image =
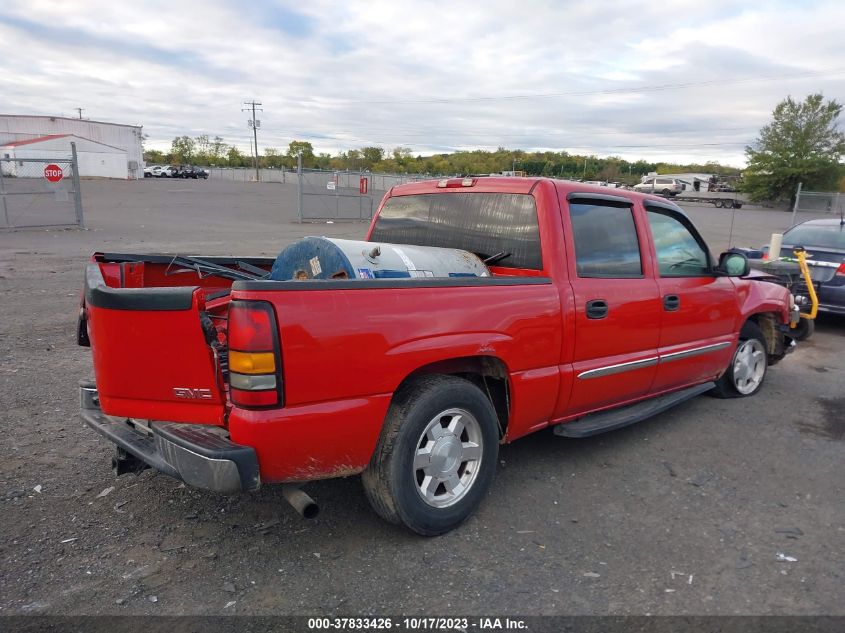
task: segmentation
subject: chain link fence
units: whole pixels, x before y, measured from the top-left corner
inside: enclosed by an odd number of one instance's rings
[[[255,181],[255,169],[251,168],[228,168],[211,167],[207,168],[209,174],[209,178],[219,180],[234,182],[250,182]],[[295,182],[296,173],[283,169],[262,169],[259,169],[259,178],[261,182],[280,183],[286,183]]]
[[[430,176],[415,174],[382,174],[366,172],[311,170],[304,169],[295,174],[298,188],[298,214],[300,222],[317,221],[368,221],[372,219],[375,209],[387,191],[394,186],[410,182],[428,179]]]
[[[841,193],[802,191],[800,189],[796,197],[795,208],[797,212],[808,212],[816,214],[828,214],[839,215],[845,211],[845,197]]]
[[[84,227],[82,201],[75,149],[72,145],[73,155],[66,158],[0,157],[0,230],[55,227]]]

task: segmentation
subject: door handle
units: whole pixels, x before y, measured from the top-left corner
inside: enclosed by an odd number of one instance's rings
[[[665,295],[663,298],[663,305],[665,311],[675,311],[679,310],[681,303],[680,297],[677,295]]]
[[[601,299],[597,299],[586,302],[586,314],[588,319],[603,319],[608,315],[609,307],[606,301]]]

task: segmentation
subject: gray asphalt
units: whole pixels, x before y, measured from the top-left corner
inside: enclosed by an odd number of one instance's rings
[[[0,327],[0,569],[0,613],[97,614],[398,614],[845,614],[845,509],[842,470],[845,442],[845,318],[820,318],[815,337],[772,370],[763,391],[749,400],[718,400],[704,396],[636,426],[586,440],[563,440],[543,431],[503,448],[496,481],[480,510],[463,527],[443,537],[425,539],[379,521],[369,509],[357,477],[308,484],[307,490],[321,503],[321,517],[307,523],[288,507],[276,487],[230,498],[192,489],[152,472],[114,478],[109,466],[111,447],[77,420],[77,380],[92,376],[90,350],[75,346],[74,330],[84,265],[92,250],[275,255],[283,245],[310,233],[358,239],[367,230],[364,224],[296,224],[295,191],[291,185],[154,180],[137,182],[83,182],[88,231],[31,231],[0,234],[0,287],[4,299]],[[688,211],[716,251],[729,244],[758,245],[789,224],[787,212],[689,207]],[[779,553],[797,560],[779,563]]]

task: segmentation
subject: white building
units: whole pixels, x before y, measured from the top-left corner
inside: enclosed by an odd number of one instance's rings
[[[32,164],[23,161],[28,158],[67,160],[72,154],[71,142],[75,142],[80,176],[124,179],[128,177],[127,167],[128,163],[127,152],[122,149],[69,134],[50,135],[32,139],[13,141],[0,145],[0,157],[11,160],[2,162],[3,175],[18,177],[43,177],[43,169],[32,169]]]
[[[17,115],[0,115],[0,146],[17,141],[31,140],[54,135],[70,135],[122,150],[126,153],[126,163],[122,179],[132,179],[143,178],[142,126],[117,124],[92,120],[61,117]]]

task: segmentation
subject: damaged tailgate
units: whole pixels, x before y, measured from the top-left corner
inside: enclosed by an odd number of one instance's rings
[[[105,264],[95,261],[87,266],[83,308],[80,320],[80,338],[86,335],[92,349],[97,389],[102,412],[113,416],[219,425],[224,423],[226,399],[216,341],[216,331],[206,310],[206,304],[217,294],[228,294],[228,289],[216,293],[200,285],[161,287],[144,287],[135,263]]]

